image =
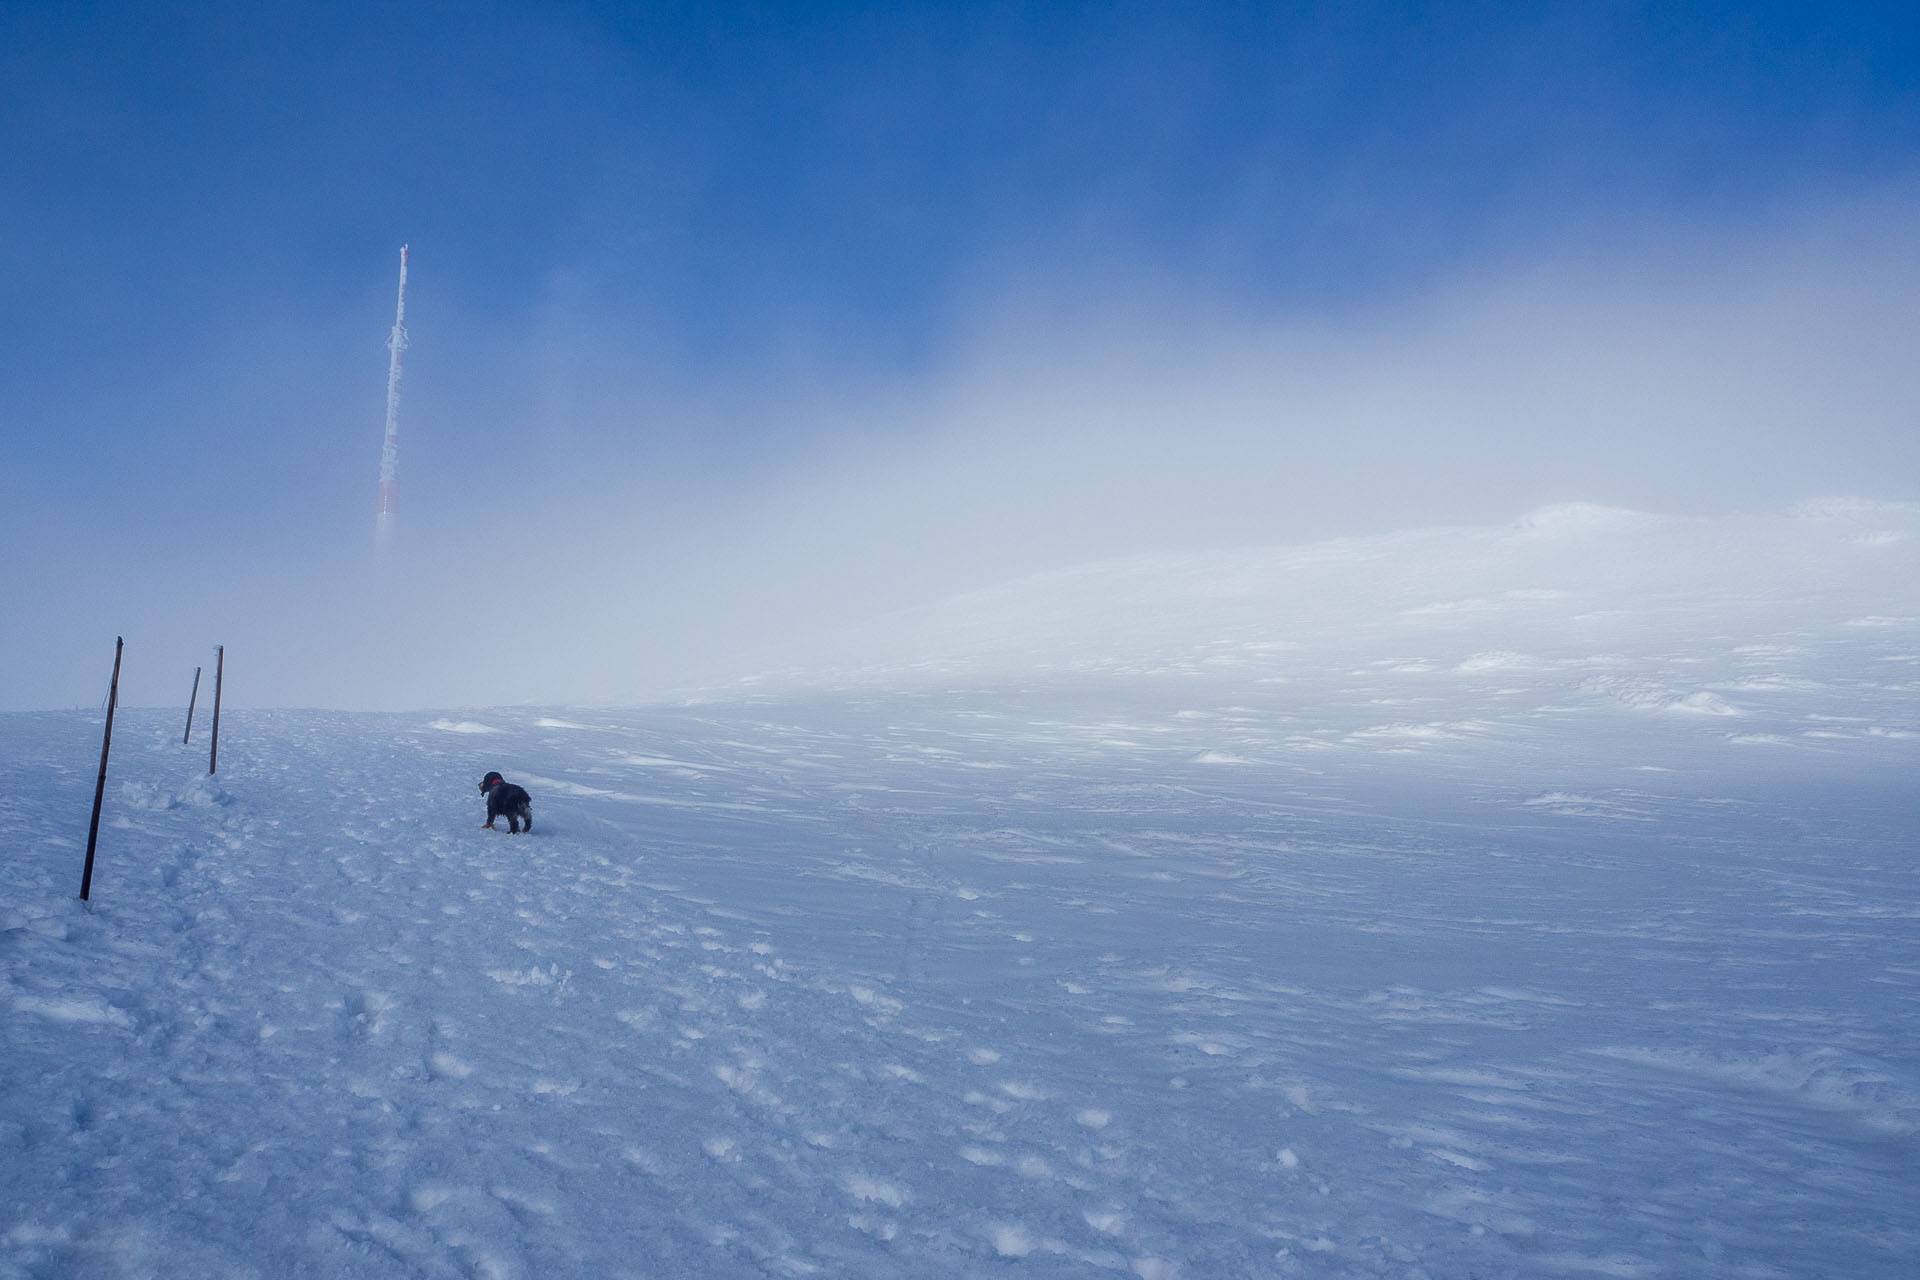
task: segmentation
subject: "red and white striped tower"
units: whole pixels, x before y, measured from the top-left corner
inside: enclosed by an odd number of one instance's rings
[[[408,345],[404,316],[409,249],[402,246],[396,318],[388,343],[390,358],[387,394],[385,432],[381,462],[376,523],[376,543],[383,546],[390,537],[396,505],[396,476],[398,449],[398,425],[397,418],[404,352]]]

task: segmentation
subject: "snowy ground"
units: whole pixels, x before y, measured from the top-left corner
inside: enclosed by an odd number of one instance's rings
[[[1674,526],[1570,508],[1524,526],[1251,556],[1112,565],[956,605],[906,660],[872,663],[833,686],[634,711],[480,710],[418,714],[228,711],[217,779],[173,710],[120,712],[91,908],[76,900],[102,717],[93,712],[0,715],[0,787],[9,798],[0,927],[0,1276],[1143,1276],[1909,1276],[1920,1237],[1920,510],[1845,506],[1750,525]],[[497,767],[535,794],[532,837],[481,831],[477,778]],[[1036,597],[1057,607],[1053,629],[1032,627]]]

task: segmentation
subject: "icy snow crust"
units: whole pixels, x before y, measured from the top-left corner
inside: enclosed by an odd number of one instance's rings
[[[1018,610],[976,600],[952,652],[846,670],[837,686],[647,710],[475,709],[407,715],[229,711],[215,780],[172,712],[120,712],[91,910],[75,900],[102,719],[96,712],[0,715],[0,786],[9,798],[0,929],[0,1276],[545,1277],[1907,1276],[1920,1249],[1920,801],[1920,582],[1914,510],[1864,504],[1731,531],[1576,509],[1500,530],[1086,572],[1087,606],[1028,636],[1028,675],[1008,675]],[[476,779],[496,767],[535,794],[534,835],[482,831]],[[1231,600],[1234,630],[1186,603],[1196,592]]]

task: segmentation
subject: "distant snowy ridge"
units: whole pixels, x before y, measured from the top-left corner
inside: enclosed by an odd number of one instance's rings
[[[768,678],[775,682],[840,684],[992,680],[1036,674],[1110,676],[1264,671],[1286,679],[1303,660],[1399,661],[1465,668],[1594,659],[1606,652],[1714,630],[1777,638],[1859,619],[1920,617],[1920,504],[1832,498],[1802,503],[1783,514],[1676,518],[1577,502],[1543,507],[1503,526],[1431,528],[1297,546],[1141,555],[1047,572],[888,616],[819,646],[815,659]],[[1499,636],[1498,649],[1464,648],[1464,636]]]

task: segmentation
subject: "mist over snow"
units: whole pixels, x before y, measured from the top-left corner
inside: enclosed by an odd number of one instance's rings
[[[850,353],[815,352],[756,379],[669,373],[622,343],[585,301],[559,305],[530,332],[459,350],[455,316],[433,314],[431,252],[418,252],[403,426],[399,533],[384,564],[373,560],[368,472],[377,451],[381,359],[361,371],[367,430],[301,440],[310,478],[284,494],[287,474],[229,475],[183,512],[174,486],[115,477],[109,499],[144,532],[111,541],[68,513],[12,508],[5,589],[17,606],[0,704],[33,708],[97,702],[113,634],[130,639],[126,697],[135,706],[175,702],[216,643],[228,645],[236,704],[387,708],[541,701],[607,704],[665,697],[836,657],[830,639],[889,616],[1041,574],[1132,556],[1280,547],[1438,527],[1501,526],[1540,506],[1581,501],[1669,516],[1740,520],[1831,493],[1909,501],[1919,468],[1914,235],[1891,198],[1778,216],[1740,238],[1667,230],[1633,249],[1512,262],[1403,296],[1285,314],[1144,280],[1129,289],[1010,271],[955,305],[951,340],[921,368],[879,374]]]

